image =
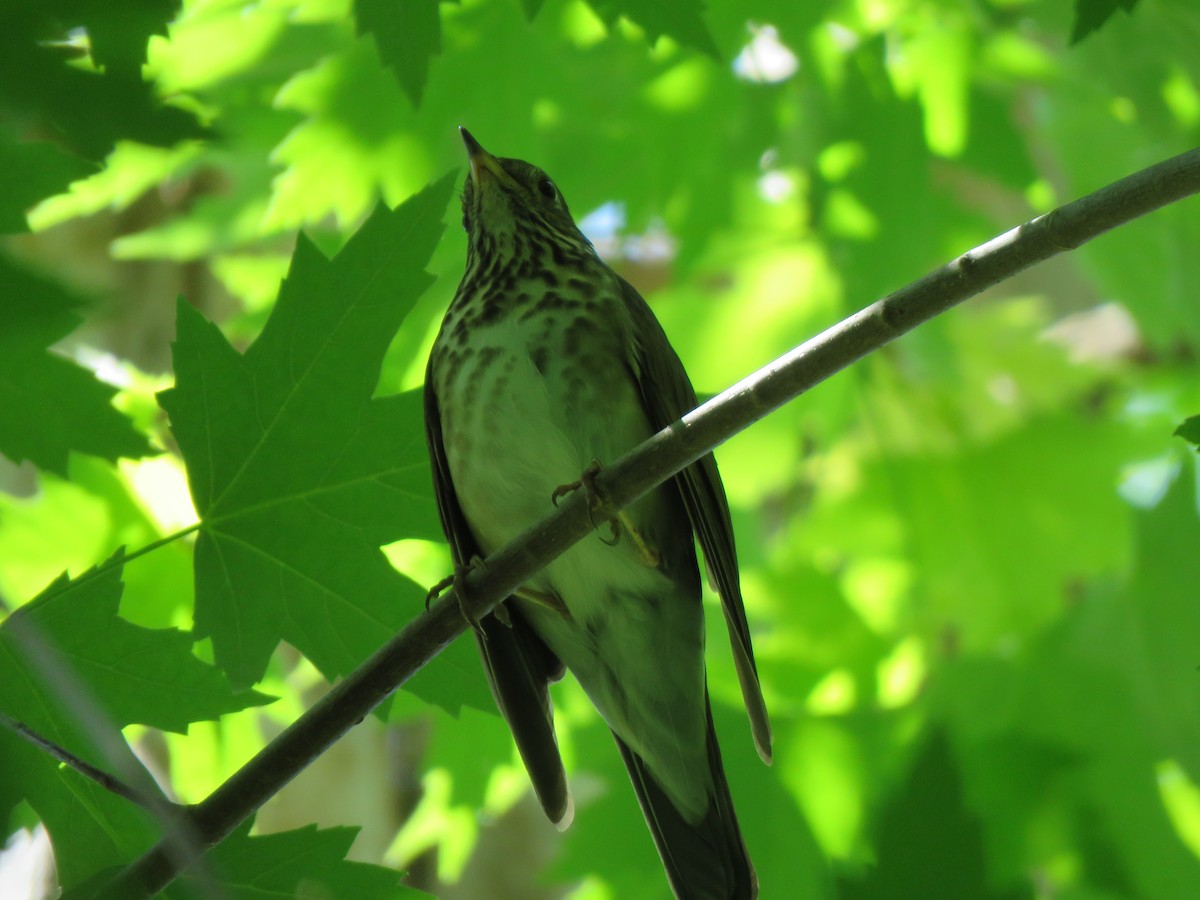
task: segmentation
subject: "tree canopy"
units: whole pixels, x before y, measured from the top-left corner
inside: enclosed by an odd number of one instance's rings
[[[86,898],[162,840],[188,842],[171,803],[199,803],[423,609],[426,590],[450,571],[432,492],[419,393],[428,348],[462,271],[465,249],[456,200],[466,164],[455,125],[467,125],[491,152],[530,160],[550,172],[600,253],[647,297],[702,395],[715,394],[819,331],[983,241],[1200,141],[1200,8],[1181,2],[597,0],[53,0],[0,12],[0,751],[1,895],[48,839],[64,896]],[[775,765],[763,767],[751,742],[718,603],[709,596],[708,678],[729,781],[765,898],[1191,898],[1200,879],[1200,539],[1195,446],[1200,440],[1200,204],[1194,198],[1166,208],[995,287],[873,354],[716,449],[733,512],[747,610],[775,735]],[[452,643],[386,703],[164,891],[169,898],[274,896],[512,898],[668,897],[668,886],[607,729],[569,677],[554,689],[560,739],[578,802],[573,826],[561,835],[542,819],[468,636]]]

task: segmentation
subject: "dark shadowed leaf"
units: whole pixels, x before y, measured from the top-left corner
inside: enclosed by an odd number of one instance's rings
[[[982,823],[969,809],[952,750],[943,734],[934,734],[919,753],[902,788],[888,801],[877,821],[876,862],[859,876],[843,876],[839,895],[847,900],[888,900],[901,897],[968,897],[980,900],[1022,900],[1033,896],[1031,886],[993,887],[987,870]]]
[[[588,0],[588,4],[600,18],[611,26],[622,16],[646,29],[648,41],[653,44],[660,36],[667,35],[682,45],[718,57],[718,50],[711,33],[703,18],[705,4],[700,0],[664,0],[654,3],[641,3],[634,0]],[[531,17],[535,11],[526,3],[526,13]]]
[[[239,685],[261,679],[270,655],[281,639],[300,649],[330,680],[351,670],[423,608],[424,589],[392,570],[379,546],[406,537],[437,538],[419,392],[372,399],[384,351],[412,304],[433,280],[422,270],[439,234],[451,183],[446,176],[392,212],[382,205],[332,261],[301,237],[277,303],[260,336],[243,355],[232,348],[216,327],[181,302],[174,353],[177,386],[161,395],[186,462],[194,502],[203,522],[196,546],[196,633],[212,637],[216,660]],[[451,654],[436,678],[414,682],[414,689],[452,709],[462,702],[489,704],[476,663]]]
[[[110,402],[117,390],[97,380],[91,371],[48,349],[75,329],[82,320],[75,311],[78,304],[58,282],[33,274],[0,255],[0,451],[14,461],[30,460],[37,466],[66,476],[68,452],[82,452],[110,459],[145,456],[152,451],[146,441]]]
[[[0,129],[0,233],[22,232],[27,229],[26,212],[39,200],[64,190],[70,182],[95,172],[95,166],[64,151],[53,143],[20,141],[9,131]]]
[[[414,106],[419,106],[426,81],[431,60],[441,52],[441,28],[438,5],[445,0],[355,0],[355,17],[357,33],[373,35],[381,60],[394,72]]]
[[[163,895],[178,900],[210,896],[214,886],[226,900],[261,900],[265,897],[352,897],[356,900],[393,900],[428,896],[398,884],[402,873],[390,868],[351,861],[346,858],[359,829],[343,827],[319,830],[314,826],[268,835],[250,835],[248,823],[225,840],[205,857],[207,879],[187,875]]]
[[[1070,39],[1071,44],[1075,44],[1102,27],[1119,9],[1131,15],[1139,0],[1075,0],[1075,12]]]
[[[1173,434],[1180,437],[1196,446],[1200,450],[1200,416],[1191,416],[1176,428]]]
[[[120,553],[103,566],[73,579],[62,577],[0,624],[0,712],[100,769],[131,783],[128,772],[142,770],[118,730],[134,722],[183,733],[191,722],[216,719],[222,714],[269,702],[269,698],[252,691],[234,693],[222,672],[193,656],[191,636],[173,629],[146,629],[124,620],[116,614],[122,589]],[[73,852],[58,860],[59,876],[70,887],[96,870],[129,858],[153,841],[159,827],[145,811],[103,789],[4,728],[0,730],[0,818],[4,818],[15,802],[24,798],[43,820],[56,846],[71,847]]]

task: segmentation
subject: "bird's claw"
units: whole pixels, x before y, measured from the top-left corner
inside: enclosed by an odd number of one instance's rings
[[[581,474],[579,480],[558,486],[552,493],[551,499],[556,508],[560,499],[582,488],[588,500],[588,516],[593,529],[598,530],[595,514],[599,512],[605,512],[605,520],[611,530],[611,538],[607,540],[601,535],[600,541],[610,546],[616,546],[621,536],[621,521],[619,516],[611,511],[611,505],[607,497],[600,489],[596,482],[596,477],[602,469],[601,463],[594,458],[589,465]]]
[[[571,621],[573,617],[561,597],[553,591],[545,591],[524,586],[515,593],[523,599],[535,603],[560,615],[567,621]]]
[[[481,638],[486,639],[486,635],[478,621],[466,607],[465,600],[467,593],[465,587],[465,577],[472,569],[486,569],[484,560],[479,555],[473,555],[466,565],[456,565],[453,573],[432,586],[426,595],[425,604],[427,612],[432,601],[436,599],[449,587],[453,587],[456,599],[463,617]]]

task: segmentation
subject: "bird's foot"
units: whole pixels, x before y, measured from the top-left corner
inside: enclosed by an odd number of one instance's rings
[[[620,512],[619,518],[634,543],[643,564],[651,568],[659,568],[661,563],[661,554],[631,523],[624,512]]]
[[[478,621],[465,606],[465,599],[467,595],[465,584],[465,576],[475,569],[486,569],[486,565],[483,559],[477,555],[473,555],[466,565],[456,565],[453,573],[432,586],[426,595],[425,604],[427,612],[431,603],[436,599],[448,588],[453,587],[456,599],[463,617],[482,639],[487,637]]]
[[[551,499],[556,508],[560,499],[582,488],[587,498],[589,519],[594,529],[598,529],[595,515],[602,512],[611,530],[611,537],[608,541],[601,537],[602,541],[610,546],[614,546],[620,541],[622,517],[613,511],[607,495],[601,491],[596,482],[596,477],[602,469],[601,463],[594,458],[589,466],[582,472],[579,480],[561,485],[554,489]]]
[[[628,532],[643,563],[650,568],[659,568],[661,561],[661,554],[635,527],[625,511],[614,512],[610,500],[596,483],[596,477],[602,469],[602,464],[595,458],[583,472],[579,480],[557,487],[552,494],[552,500],[556,506],[562,497],[582,488],[588,499],[589,518],[594,528],[598,528],[595,515],[600,512],[611,530],[611,537],[606,540],[602,535],[601,540],[610,546],[615,546],[619,541],[623,531]]]
[[[526,586],[521,588],[516,592],[519,597],[537,604],[559,614],[567,621],[572,621],[571,613],[560,596],[556,592],[538,590]]]

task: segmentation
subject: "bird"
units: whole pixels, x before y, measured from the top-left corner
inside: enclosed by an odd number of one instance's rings
[[[771,761],[771,733],[743,604],[730,510],[714,457],[710,452],[603,524],[473,624],[490,689],[509,726],[544,813],[562,830],[572,822],[574,807],[555,733],[549,686],[570,670],[611,730],[675,896],[684,900],[746,900],[758,895],[758,880],[738,824],[716,737],[706,681],[704,623],[697,539],[722,605],[754,743],[764,763]],[[470,165],[461,200],[467,247],[466,269],[429,354],[424,392],[425,422],[439,516],[458,572],[476,564],[551,512],[551,503],[572,489],[594,490],[593,477],[605,460],[617,458],[699,405],[690,380],[655,315],[637,290],[605,263],[575,223],[559,187],[541,168],[518,159],[494,157],[466,129],[459,128]]]

